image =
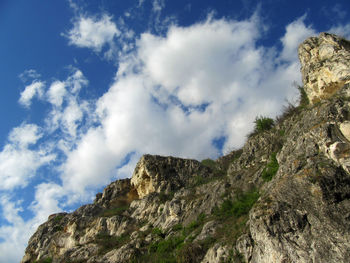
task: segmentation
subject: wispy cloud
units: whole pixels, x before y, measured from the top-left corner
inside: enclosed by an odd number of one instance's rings
[[[55,155],[48,152],[42,149],[34,150],[30,149],[28,146],[36,144],[38,140],[42,137],[42,133],[39,131],[39,127],[33,124],[22,124],[22,125],[13,129],[9,136],[9,143],[5,145],[3,149],[0,153],[0,178],[2,182],[0,190],[13,190],[19,187],[23,188],[28,184],[29,180],[35,176],[36,172],[39,168],[55,159]]]
[[[162,11],[162,10],[165,6],[165,1],[163,0],[153,0],[153,4],[151,5],[153,5],[152,9],[153,7],[153,12],[158,12],[158,13]]]
[[[40,81],[33,81],[30,85],[26,86],[24,90],[21,92],[20,96],[19,103],[25,107],[29,108],[31,104],[32,99],[36,97],[41,98],[42,98],[45,85],[45,83]]]

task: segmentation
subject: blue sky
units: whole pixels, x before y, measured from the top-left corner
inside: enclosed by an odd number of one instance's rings
[[[50,214],[61,211],[71,211],[81,205],[92,201],[96,193],[113,180],[131,176],[136,163],[142,154],[146,153],[177,156],[196,159],[215,158],[243,145],[247,133],[253,128],[253,121],[257,115],[276,117],[287,101],[297,103],[295,84],[301,81],[297,51],[298,43],[325,30],[350,38],[349,1],[238,1],[220,0],[192,1],[186,0],[84,1],[2,0],[0,4],[0,78],[1,82],[0,111],[0,180],[0,263],[17,262],[21,259],[29,237]]]

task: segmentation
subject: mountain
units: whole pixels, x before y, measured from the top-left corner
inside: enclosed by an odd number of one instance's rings
[[[186,262],[255,262],[259,263],[284,262],[349,262],[350,254],[350,42],[336,35],[322,33],[317,37],[312,37],[304,41],[298,48],[304,87],[299,87],[301,97],[299,107],[289,105],[276,120],[264,117],[257,117],[255,131],[249,135],[244,147],[214,161],[209,159],[200,161],[170,157],[144,155],[139,161],[131,178],[116,181],[107,186],[102,193],[97,194],[94,202],[81,207],[72,213],[62,213],[51,215],[46,223],[41,225],[29,241],[22,263],[37,262]]]

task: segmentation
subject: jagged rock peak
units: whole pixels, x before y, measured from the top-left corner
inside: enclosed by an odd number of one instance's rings
[[[301,64],[301,71],[303,80],[304,88],[311,104],[313,104],[323,99],[327,99],[340,89],[346,84],[350,82],[350,42],[341,37],[327,33],[322,33],[317,37],[311,37],[305,40],[299,47],[298,51]]]
[[[172,157],[164,157],[156,155],[143,155],[137,164],[131,179],[131,183],[136,190],[139,198],[142,198],[151,193],[164,191],[166,193],[179,189],[188,183],[194,175],[205,177],[208,172],[208,168],[201,165],[198,161],[189,159],[184,159]]]

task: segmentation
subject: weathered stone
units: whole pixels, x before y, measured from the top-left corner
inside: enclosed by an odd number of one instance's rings
[[[331,96],[346,84],[350,82],[350,42],[333,34],[322,33],[317,37],[312,37],[304,41],[299,47],[299,57],[301,64],[301,69],[303,80],[305,90],[311,103],[314,103],[327,98]]]
[[[131,183],[135,188],[140,199],[147,195],[154,192],[160,192],[169,193],[179,189],[189,183],[193,177],[198,176],[207,177],[209,173],[209,169],[206,167],[201,165],[198,161],[194,160],[169,157],[156,156],[148,155],[144,155],[137,164],[135,170],[131,179]]]
[[[220,244],[216,244],[208,250],[204,258],[201,262],[202,263],[217,263],[224,262],[229,258],[230,254],[230,248],[229,250],[228,246],[224,246]]]

